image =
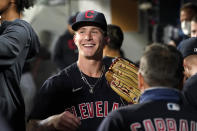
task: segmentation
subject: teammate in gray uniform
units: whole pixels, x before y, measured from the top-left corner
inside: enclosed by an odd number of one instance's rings
[[[181,54],[177,51],[175,47],[163,44],[154,44],[149,46],[148,46],[140,61],[140,67],[138,76],[139,86],[141,90],[142,94],[140,98],[139,104],[130,105],[125,107],[120,108],[110,113],[102,122],[98,130],[99,131],[159,131],[163,130],[184,131],[193,131],[197,129],[197,111],[193,109],[184,103],[182,95],[179,89],[183,79],[183,59]]]
[[[104,117],[106,117],[110,111],[116,109],[123,104],[124,104],[122,100],[111,88],[107,82],[105,78],[105,73],[107,70],[106,65],[102,62],[103,54],[103,49],[107,39],[106,34],[107,26],[105,16],[101,13],[93,10],[89,10],[84,12],[79,13],[76,18],[76,22],[72,25],[72,29],[75,30],[74,41],[78,48],[79,53],[77,62],[71,65],[63,70],[58,74],[48,79],[44,84],[38,94],[35,106],[31,114],[30,120],[28,126],[28,130],[34,131],[53,130],[67,130],[71,131],[75,130],[84,131],[95,131]]]

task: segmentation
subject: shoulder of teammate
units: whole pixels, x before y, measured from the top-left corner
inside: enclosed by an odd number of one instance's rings
[[[129,118],[126,116],[132,115],[127,113],[129,113],[129,108],[131,107],[127,106],[122,106],[124,107],[119,107],[119,108],[109,113],[107,117],[102,121],[97,131],[110,131],[108,130],[112,131],[110,130],[121,131],[126,129],[124,128],[127,128],[126,124],[128,123],[125,120],[125,118]]]

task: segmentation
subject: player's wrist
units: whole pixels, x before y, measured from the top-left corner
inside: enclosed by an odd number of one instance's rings
[[[55,122],[56,116],[53,116],[49,117],[46,119],[39,121],[39,125],[42,129],[42,131],[52,131],[56,130],[54,122]]]

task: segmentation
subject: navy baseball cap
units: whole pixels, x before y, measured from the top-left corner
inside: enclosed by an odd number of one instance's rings
[[[78,13],[77,18],[76,16],[76,21],[72,24],[72,28],[75,32],[76,31],[81,27],[87,25],[93,25],[99,27],[104,31],[107,31],[107,24],[104,14],[93,10],[89,10],[82,12]]]
[[[76,17],[79,12],[75,13],[75,14],[70,16],[68,20],[68,24],[71,25],[76,21]]]
[[[197,55],[197,37],[191,37],[193,38],[189,38],[185,40],[183,40],[180,44],[180,48],[177,49],[182,53],[183,57],[184,58],[191,55]]]

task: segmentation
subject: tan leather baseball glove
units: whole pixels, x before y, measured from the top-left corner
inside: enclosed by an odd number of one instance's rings
[[[122,58],[116,58],[113,62],[109,68],[110,69],[106,72],[105,76],[110,85],[112,89],[124,99],[128,102],[133,104],[138,103],[139,97],[141,95],[138,86],[138,79],[137,75],[138,69],[135,65],[128,61]]]

